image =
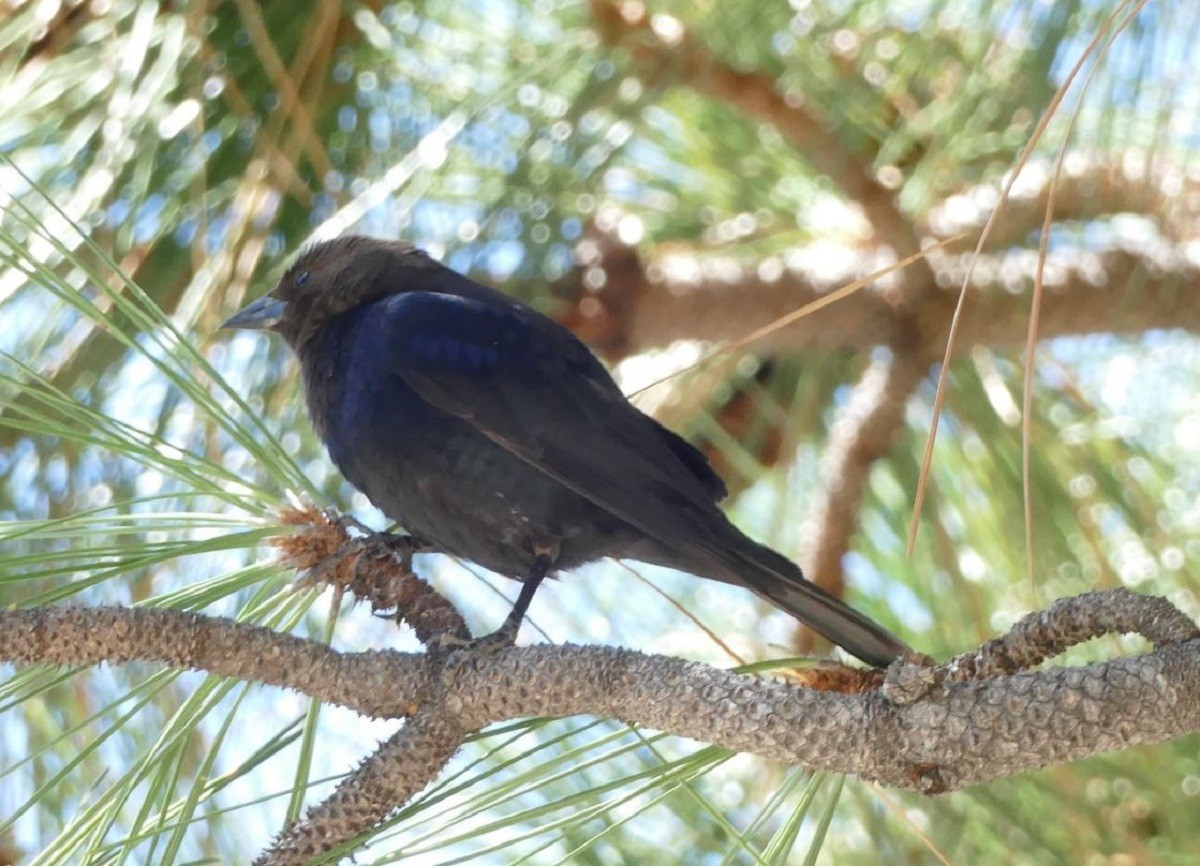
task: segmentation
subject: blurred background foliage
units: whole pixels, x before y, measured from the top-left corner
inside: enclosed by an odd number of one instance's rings
[[[278,341],[213,333],[224,316],[266,288],[305,239],[352,229],[405,239],[557,316],[600,350],[632,392],[830,290],[962,230],[968,235],[808,320],[674,376],[638,399],[705,448],[735,490],[730,505],[740,523],[805,564],[809,574],[937,657],[967,649],[1057,596],[1121,584],[1165,595],[1196,616],[1193,574],[1200,555],[1200,307],[1196,292],[1200,91],[1190,67],[1200,16],[1193,3],[932,1],[434,0],[423,3],[255,0],[6,0],[0,9],[0,601],[170,605],[264,622],[345,647],[412,646],[393,626],[349,608],[333,623],[327,596],[295,592],[261,546],[288,491],[335,503],[380,525],[379,516],[335,475],[303,416],[293,368]],[[358,855],[358,862],[479,863],[1192,863],[1200,844],[1195,740],[1083,762],[928,801],[789,769],[597,720],[519,723],[482,737]],[[243,862],[392,728],[251,686],[134,665],[117,669],[8,671],[0,692],[0,863]],[[650,569],[601,565],[544,591],[523,638],[611,642],[726,664],[792,655],[812,645],[786,618],[736,590]],[[1051,99],[1097,34],[1091,59],[1034,149],[973,277],[914,557],[903,549],[950,311],[982,225]],[[437,556],[419,565],[483,629],[498,623],[514,587]],[[1046,308],[1027,418],[1022,416],[1023,345],[1042,223],[1058,148],[1066,149],[1046,254]],[[1032,576],[1027,576],[1021,457],[1022,421],[1031,434]],[[1115,640],[1074,653],[1072,661],[1139,647]]]

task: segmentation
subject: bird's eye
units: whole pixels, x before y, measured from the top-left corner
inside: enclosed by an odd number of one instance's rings
[[[310,275],[308,271],[302,271],[294,278],[294,286],[298,288],[304,286],[309,281]]]

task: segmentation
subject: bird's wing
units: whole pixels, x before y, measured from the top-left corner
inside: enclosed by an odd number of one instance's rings
[[[714,489],[677,450],[682,442],[628,403],[596,359],[570,333],[520,305],[426,292],[411,292],[391,297],[382,303],[375,333],[387,368],[433,406],[468,421],[484,435],[565,486],[636,528],[663,548],[680,555],[672,560],[699,574],[747,586],[800,618],[862,659],[882,667],[903,651],[905,645],[878,625],[803,578],[797,565],[732,530],[714,503]]]
[[[381,305],[375,333],[383,335],[388,368],[434,407],[468,421],[490,439],[590,501],[670,547],[697,546],[702,549],[680,551],[705,557],[702,541],[716,514],[713,484],[680,457],[664,429],[628,403],[597,359],[568,331],[521,306],[428,292],[409,292],[391,297]]]

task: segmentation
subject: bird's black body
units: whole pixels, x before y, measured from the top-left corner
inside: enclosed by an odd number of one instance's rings
[[[535,470],[525,461],[483,435],[467,420],[435,408],[419,396],[402,378],[389,376],[380,367],[390,335],[389,301],[385,299],[345,315],[317,338],[304,372],[308,393],[329,389],[328,410],[320,425],[332,458],[347,478],[387,515],[441,551],[470,560],[500,574],[519,579],[530,573],[540,547],[556,547],[555,568],[566,570],[601,557],[612,544],[627,543],[632,534],[626,524],[564,486],[529,477]],[[436,353],[440,347],[430,344],[418,350]],[[470,364],[464,356],[455,363]]]
[[[754,589],[866,662],[885,666],[906,647],[876,624],[805,580],[792,562],[741,534],[716,506],[726,489],[700,452],[628,403],[599,361],[570,332],[531,309],[438,264],[404,244],[354,237],[319,244],[301,255],[274,292],[231,320],[230,326],[269,326],[281,331],[299,354],[312,421],[341,471],[385,513],[428,544],[513,578],[533,580],[608,556],[661,564]]]

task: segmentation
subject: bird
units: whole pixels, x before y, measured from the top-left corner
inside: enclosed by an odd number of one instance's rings
[[[573,333],[529,306],[444,265],[411,243],[359,235],[342,235],[302,248],[273,289],[226,320],[221,328],[269,330],[280,334],[298,358],[310,421],[341,473],[379,509],[426,546],[523,582],[517,600],[502,626],[488,637],[511,645],[542,579],[608,557],[663,566],[750,589],[867,664],[884,668],[909,648],[882,626],[806,579],[795,562],[741,533],[719,506],[728,489],[701,451],[631,404],[599,359]]]

